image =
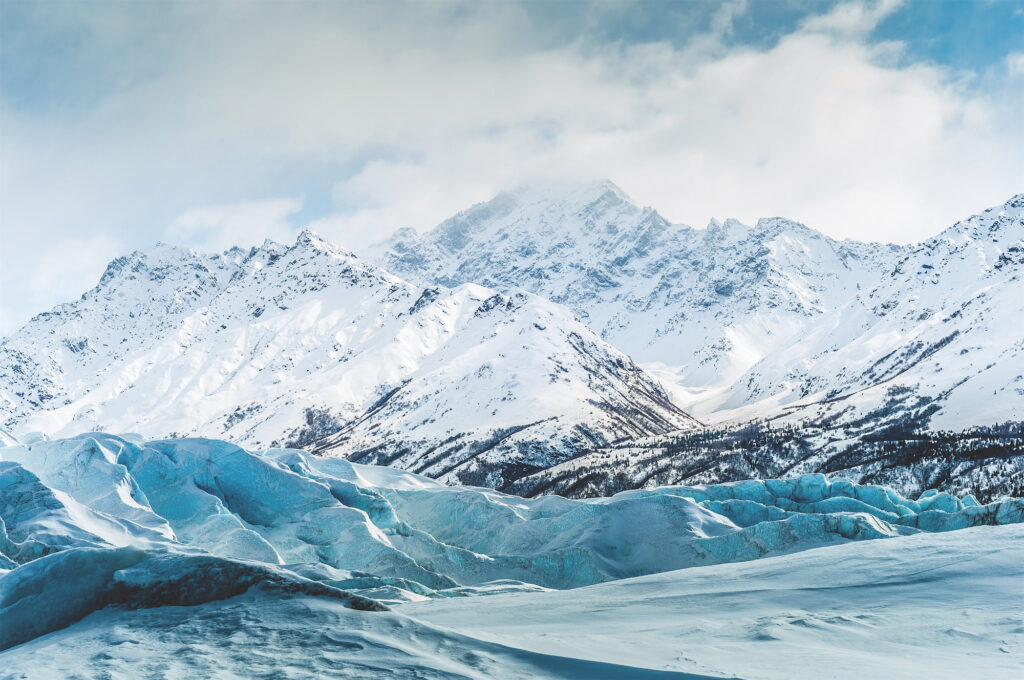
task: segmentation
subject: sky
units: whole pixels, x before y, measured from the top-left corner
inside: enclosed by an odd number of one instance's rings
[[[789,216],[835,237],[910,243],[930,237],[956,221],[1024,190],[1024,0],[779,0],[567,2],[93,2],[0,0],[0,334],[11,332],[34,315],[93,287],[110,259],[161,240],[205,250],[290,240],[306,226],[355,251],[404,226],[425,230],[460,210],[524,183],[607,178],[672,221],[698,226],[731,216],[751,225],[761,216]]]

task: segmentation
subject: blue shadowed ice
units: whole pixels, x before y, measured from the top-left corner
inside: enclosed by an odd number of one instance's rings
[[[410,473],[280,449],[253,453],[219,440],[191,439],[136,442],[104,433],[0,448],[0,647],[64,626],[110,604],[137,608],[229,598],[255,585],[309,589],[311,584],[341,597],[350,589],[389,601],[511,589],[570,588],[688,567],[745,561],[839,543],[1024,521],[1024,500],[1009,498],[986,505],[931,491],[912,501],[884,487],[858,485],[816,474],[790,479],[630,491],[603,499],[572,500],[554,496],[524,499],[481,488],[449,487]]]

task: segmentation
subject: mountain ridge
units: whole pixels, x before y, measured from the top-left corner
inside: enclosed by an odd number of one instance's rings
[[[653,209],[636,207],[616,185],[604,181],[585,185],[565,195],[530,189],[507,192],[458,214],[421,235],[403,231],[367,250],[367,255],[383,267],[411,280],[449,285],[471,280],[506,291],[524,289],[569,307],[604,338],[627,353],[667,382],[678,385],[673,393],[682,406],[702,417],[714,417],[703,402],[801,329],[812,318],[832,309],[893,266],[904,248],[892,245],[836,241],[798,222],[781,218],[763,218],[752,228],[734,220],[712,221],[705,230],[670,223]]]
[[[60,435],[99,427],[158,436],[199,434],[227,438],[249,446],[297,446],[366,463],[394,465],[450,481],[535,493],[538,489],[608,491],[627,478],[636,484],[722,481],[747,476],[839,471],[913,490],[919,477],[940,488],[953,473],[974,480],[965,490],[994,489],[1019,477],[1024,459],[997,423],[1024,421],[1024,342],[1014,319],[1024,318],[1024,194],[962,221],[915,247],[837,241],[786,218],[762,218],[752,228],[735,220],[713,221],[703,230],[671,224],[651,208],[640,208],[609,181],[575,187],[519,188],[461,212],[424,236],[402,231],[376,250],[378,261],[415,274],[415,284],[305,229],[290,246],[272,242],[210,254],[161,243],[112,260],[97,284],[79,299],[43,313],[0,343],[0,427],[15,434],[32,428]],[[915,450],[914,440],[942,430],[941,447],[958,447],[957,438],[982,442],[957,463],[920,451],[892,471],[877,452]],[[628,340],[625,353],[607,338]],[[1002,454],[982,451],[996,441]],[[983,425],[995,432],[966,433]]]
[[[306,230],[289,247],[269,242],[258,248],[207,255],[162,244],[113,261],[97,285],[76,302],[55,307],[0,343],[0,396],[7,430],[37,429],[52,434],[101,428],[163,436],[194,434],[227,436],[250,447],[312,442],[344,429],[346,437],[318,449],[371,461],[385,459],[436,476],[461,476],[499,487],[508,477],[619,439],[688,427],[697,423],[676,407],[657,384],[624,355],[604,343],[563,308],[529,294],[503,295],[473,283],[450,289],[411,285]],[[445,452],[425,459],[421,449]]]

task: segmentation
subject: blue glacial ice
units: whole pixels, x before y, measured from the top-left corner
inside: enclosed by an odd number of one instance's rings
[[[251,452],[220,440],[190,439],[143,442],[102,433],[0,448],[0,649],[58,629],[105,607],[143,608],[171,604],[194,604],[233,597],[253,586],[324,592],[358,609],[371,606],[359,594],[388,602],[505,591],[571,588],[690,567],[738,562],[841,543],[1024,521],[1024,500],[1004,499],[987,505],[931,491],[912,501],[888,489],[811,475],[790,479],[633,491],[602,499],[572,500],[554,496],[524,499],[481,488],[449,487],[413,474],[285,449]]]

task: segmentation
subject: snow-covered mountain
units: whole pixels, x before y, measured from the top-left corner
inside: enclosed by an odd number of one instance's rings
[[[767,355],[734,383],[719,408],[764,413],[767,405],[782,407],[789,419],[827,418],[838,425],[866,419],[879,423],[901,418],[944,429],[1024,419],[1024,197],[1023,193],[998,206],[960,222],[912,249],[877,283],[812,323],[786,347]]]
[[[1017,425],[988,427],[1024,419],[1024,195],[964,221],[916,247],[837,242],[801,225],[775,218],[748,228],[732,220],[700,230],[669,223],[652,210],[635,207],[612,183],[516,190],[462,213],[422,236],[405,230],[369,254],[383,269],[304,231],[292,247],[274,243],[210,256],[162,245],[113,261],[94,290],[39,317],[0,344],[0,428],[0,439],[35,429],[60,436],[100,428],[157,436],[202,434],[254,446],[294,444],[364,462],[390,464],[443,479],[536,493],[587,495],[656,484],[700,483],[807,472],[843,473],[858,481],[890,484],[908,494],[932,487],[991,498],[1024,490],[1024,454]],[[652,375],[675,384],[674,399],[717,427],[694,434],[695,421],[676,406]]]
[[[616,186],[603,182],[570,189],[521,189],[472,208],[420,236],[408,230],[377,247],[374,257],[405,276],[449,283],[475,279],[506,290],[528,289],[567,304],[598,331],[667,382],[675,382],[677,402],[717,428],[703,432],[661,435],[616,445],[527,475],[511,487],[521,494],[552,493],[591,495],[660,484],[701,483],[806,472],[842,473],[858,481],[890,484],[908,494],[934,487],[992,498],[1024,489],[1024,448],[1017,425],[1024,417],[1024,194],[961,222],[916,247],[837,242],[783,218],[762,220],[751,229],[732,220],[700,230],[670,224],[652,210],[636,208]]]
[[[577,458],[520,479],[513,489],[527,495],[541,492],[592,495],[645,486],[700,483],[811,472],[841,474],[860,483],[884,483],[911,495],[930,487],[992,499],[1024,491],[1024,313],[1024,194],[959,223],[908,251],[887,275],[837,308],[813,321],[784,347],[768,354],[725,391],[716,405],[719,416],[734,420],[701,432],[655,436]]]
[[[569,307],[604,338],[675,387],[673,394],[682,405],[700,418],[713,418],[715,396],[763,357],[784,346],[812,321],[832,311],[891,271],[906,250],[898,246],[834,240],[801,224],[780,218],[762,219],[752,228],[731,220],[699,229],[669,223],[653,209],[637,207],[615,184],[606,181],[581,185],[532,187],[505,193],[456,215],[421,235],[407,228],[367,253],[386,269],[412,281],[445,285],[474,282],[506,291],[527,290]]]
[[[40,315],[0,344],[0,409],[4,427],[15,433],[37,430],[53,435],[103,429],[163,436],[196,434],[225,437],[250,446],[321,441],[318,448],[364,461],[389,463],[441,478],[498,486],[524,473],[622,438],[660,433],[692,425],[694,421],[675,407],[654,380],[574,318],[567,309],[526,293],[503,295],[473,283],[450,289],[412,285],[335,247],[307,230],[290,247],[271,242],[250,251],[235,249],[213,256],[162,244],[112,261],[97,286],[77,300]]]

